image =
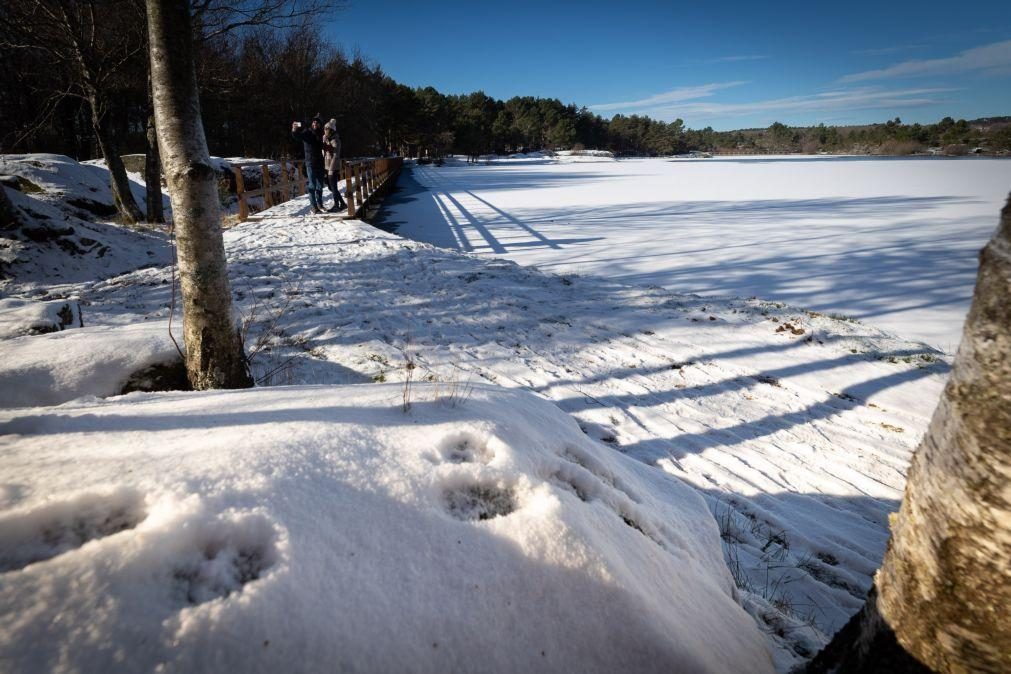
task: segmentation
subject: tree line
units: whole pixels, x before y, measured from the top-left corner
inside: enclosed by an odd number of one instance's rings
[[[984,124],[946,118],[931,125],[904,124],[897,118],[884,124],[854,127],[791,127],[777,122],[767,128],[719,132],[710,127],[689,130],[681,119],[666,122],[639,115],[615,115],[608,120],[583,107],[549,98],[518,96],[502,101],[480,91],[459,95],[444,94],[431,87],[411,88],[394,80],[376,63],[357,53],[348,54],[325,35],[321,26],[341,8],[339,0],[194,0],[191,5],[194,58],[205,132],[211,150],[218,155],[271,158],[300,155],[287,130],[292,120],[306,119],[318,112],[336,119],[346,156],[370,156],[392,152],[475,155],[553,149],[606,149],[620,156],[663,156],[695,150],[729,152],[804,152],[908,154],[939,146],[956,155],[980,146],[993,151],[1011,150],[1011,119],[991,120]],[[145,217],[130,196],[120,155],[145,154],[148,175],[157,175],[158,160],[150,94],[146,25],[141,0],[10,0],[0,19],[0,56],[8,66],[0,72],[0,152],[50,151],[84,159],[104,157],[112,171],[114,196],[123,220],[136,221]],[[160,220],[160,194],[152,187],[146,210],[149,220]]]

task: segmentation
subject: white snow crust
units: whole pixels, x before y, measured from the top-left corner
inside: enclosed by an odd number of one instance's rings
[[[181,359],[169,336],[168,324],[166,320],[129,325],[74,328],[42,335],[21,337],[3,342],[4,365],[0,369],[0,407],[42,406],[57,405],[82,396],[108,396],[120,393],[131,375],[154,365],[173,363]],[[0,321],[7,316],[0,312]]]
[[[0,656],[11,670],[26,671],[490,671],[683,672],[772,671],[771,662],[752,620],[734,600],[735,586],[721,561],[716,524],[694,491],[660,472],[616,454],[587,438],[569,416],[531,394],[477,386],[457,405],[431,384],[417,387],[410,412],[402,411],[400,386],[303,387],[195,394],[142,394],[0,415],[6,488],[17,495],[0,516],[0,543],[4,601],[0,606]]]
[[[117,393],[137,369],[179,358],[168,336],[173,273],[158,265],[115,276],[98,258],[26,246],[0,305],[0,565],[1,656],[16,669],[275,669],[461,670],[570,670],[761,671],[769,661],[782,673],[814,654],[862,603],[887,542],[889,513],[898,508],[908,463],[944,385],[951,357],[867,324],[767,299],[684,294],[650,281],[668,268],[625,277],[618,244],[653,245],[661,261],[673,259],[676,237],[657,238],[647,204],[591,275],[545,273],[562,254],[586,250],[579,230],[532,219],[502,200],[518,197],[593,198],[583,179],[605,198],[624,170],[665,172],[666,162],[616,162],[560,168],[536,157],[507,171],[497,165],[421,167],[401,178],[403,205],[393,203],[383,226],[437,231],[449,212],[472,243],[468,253],[405,239],[357,221],[308,215],[305,197],[283,204],[225,232],[234,301],[259,390],[215,393]],[[966,232],[982,225],[982,206],[965,197],[964,231],[946,242],[953,249],[970,248]],[[586,228],[604,244],[621,229],[585,211]],[[718,240],[717,225],[682,226],[688,235]],[[148,260],[128,233],[121,240],[138,268]],[[8,192],[30,209],[50,207],[34,196]],[[885,240],[883,215],[863,236]],[[760,216],[767,231],[795,222]],[[78,321],[57,326],[64,304]],[[819,245],[846,232],[835,222]],[[540,265],[522,268],[505,255]]]

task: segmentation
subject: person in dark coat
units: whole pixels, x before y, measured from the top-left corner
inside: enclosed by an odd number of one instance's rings
[[[323,154],[324,149],[323,134],[323,119],[317,114],[311,121],[309,128],[304,128],[300,122],[292,122],[292,138],[303,143],[308,182],[307,189],[310,198],[311,210],[315,215],[323,212],[323,188],[326,175]]]

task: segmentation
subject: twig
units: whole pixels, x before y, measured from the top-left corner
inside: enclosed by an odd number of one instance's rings
[[[170,312],[168,326],[168,330],[169,336],[181,358],[185,362],[186,356],[176,340],[172,332],[172,327],[176,302],[176,273],[177,253],[176,242],[174,232],[174,221],[168,221],[170,240],[173,252],[171,266],[171,295]]]

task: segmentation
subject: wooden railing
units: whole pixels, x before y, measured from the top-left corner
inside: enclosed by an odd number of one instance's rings
[[[306,193],[307,179],[304,172],[304,160],[281,160],[274,162],[248,162],[232,164],[239,207],[239,219],[244,221],[250,216],[249,199],[253,197],[262,197],[264,210]],[[347,217],[364,219],[370,206],[375,205],[384,196],[391,191],[402,169],[403,159],[399,157],[349,161],[342,161],[340,172],[345,182],[346,199],[348,206]],[[242,169],[251,166],[260,166],[261,185],[258,189],[246,190]],[[275,181],[271,172],[271,167],[278,167],[279,178]]]
[[[297,191],[297,195],[306,194],[306,179],[303,168],[305,162],[301,160],[282,160],[275,162],[245,162],[231,165],[235,178],[236,190],[239,206],[239,218],[243,221],[249,217],[249,204],[247,200],[251,197],[262,196],[264,209],[287,201],[296,196],[293,192]],[[242,167],[259,166],[261,174],[261,188],[246,191]],[[274,185],[270,170],[272,166],[280,168],[278,184]]]
[[[403,161],[402,157],[394,157],[347,162],[343,162],[343,171],[346,183],[346,199],[348,206],[348,216],[364,218],[367,214],[368,207],[375,204],[391,191],[402,169]]]

